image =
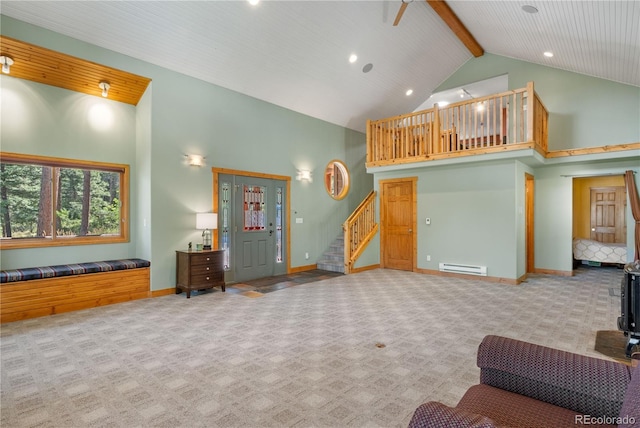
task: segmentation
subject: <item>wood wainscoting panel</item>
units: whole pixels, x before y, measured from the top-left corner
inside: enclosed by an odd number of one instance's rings
[[[142,268],[68,276],[7,283],[0,284],[0,322],[3,323],[90,308],[150,297],[150,268]]]
[[[10,70],[10,76],[100,97],[102,96],[102,90],[99,86],[101,80],[109,83],[108,99],[133,105],[137,105],[152,79],[68,55],[4,36],[0,36],[0,50],[1,54],[12,58],[14,62]]]

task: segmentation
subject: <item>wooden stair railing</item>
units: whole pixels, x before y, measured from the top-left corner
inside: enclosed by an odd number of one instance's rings
[[[376,191],[371,191],[369,194],[360,204],[343,224],[344,240],[344,273],[349,274],[354,263],[364,250],[378,230],[378,225],[376,222],[376,206],[375,208],[376,195]]]

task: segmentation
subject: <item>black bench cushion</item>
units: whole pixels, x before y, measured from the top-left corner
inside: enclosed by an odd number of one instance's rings
[[[134,258],[135,259],[124,259],[63,265],[46,266],[30,268],[6,270],[0,271],[0,283],[4,283],[56,277],[102,272],[149,267],[151,263],[146,260]]]

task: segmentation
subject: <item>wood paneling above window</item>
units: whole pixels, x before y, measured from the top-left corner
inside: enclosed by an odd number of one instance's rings
[[[151,79],[99,64],[37,46],[4,36],[0,36],[0,49],[1,55],[9,56],[15,61],[10,70],[10,76],[101,97],[100,81],[105,81],[109,83],[108,99],[130,104],[136,106],[151,80]]]

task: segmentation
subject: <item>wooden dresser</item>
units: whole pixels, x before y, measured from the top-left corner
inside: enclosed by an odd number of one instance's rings
[[[176,295],[185,290],[189,299],[192,290],[202,290],[220,286],[223,292],[225,291],[224,272],[223,258],[224,250],[205,250],[201,251],[176,251],[176,258],[177,262],[176,273]]]

